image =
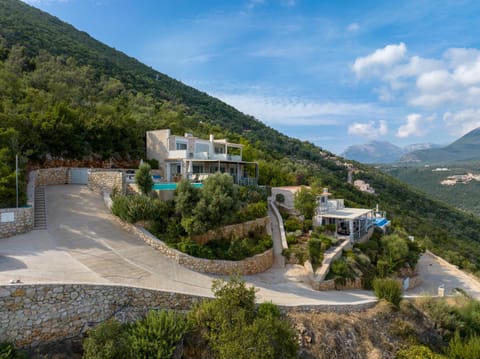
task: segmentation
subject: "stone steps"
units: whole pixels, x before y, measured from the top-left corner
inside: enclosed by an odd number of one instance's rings
[[[34,230],[39,230],[48,228],[47,227],[46,205],[45,192],[45,187],[44,186],[40,187],[37,187],[35,191],[34,222]]]

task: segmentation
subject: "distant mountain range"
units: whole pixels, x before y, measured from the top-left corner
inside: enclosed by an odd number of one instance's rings
[[[443,163],[455,161],[463,161],[480,160],[480,127],[463,136],[459,139],[447,146],[440,148],[420,149],[404,155],[399,162],[435,163]]]
[[[429,143],[414,144],[403,147],[397,146],[387,141],[372,141],[362,145],[353,145],[348,147],[346,151],[342,153],[342,156],[348,159],[354,160],[358,162],[370,164],[377,163],[391,163],[396,162],[408,154],[415,151],[423,150],[440,147],[441,146]]]

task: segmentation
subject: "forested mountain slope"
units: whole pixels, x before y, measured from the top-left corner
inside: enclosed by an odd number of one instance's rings
[[[174,133],[190,132],[206,137],[210,133],[245,144],[244,157],[248,160],[260,160],[260,183],[270,185],[303,184],[315,183],[329,188],[337,198],[345,198],[348,205],[374,208],[377,203],[388,212],[394,223],[404,227],[432,250],[457,264],[475,271],[480,269],[480,221],[433,200],[375,169],[359,164],[354,164],[359,171],[356,176],[369,182],[376,190],[376,195],[362,193],[347,183],[347,169],[339,159],[309,143],[290,138],[214,98],[174,80],[107,46],[53,17],[16,0],[0,0],[0,207],[12,204],[14,154],[18,151],[23,159],[38,163],[48,158],[143,158],[145,153],[145,130],[171,128]]]

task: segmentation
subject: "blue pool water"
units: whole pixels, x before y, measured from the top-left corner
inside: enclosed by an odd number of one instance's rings
[[[152,189],[155,190],[161,190],[159,191],[166,190],[175,190],[177,187],[177,183],[173,183],[156,183],[154,184]],[[192,185],[197,188],[202,188],[204,184],[200,183],[193,183]]]
[[[385,225],[389,222],[386,218],[375,218],[374,221],[374,225],[381,227]]]

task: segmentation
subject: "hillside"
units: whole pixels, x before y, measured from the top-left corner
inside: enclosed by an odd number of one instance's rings
[[[442,148],[419,150],[408,154],[401,159],[400,162],[410,162],[433,163],[447,163],[455,161],[480,160],[480,128],[477,128],[466,134],[459,139],[447,146]]]
[[[401,157],[414,151],[439,147],[438,145],[428,143],[414,144],[404,147],[400,147],[386,141],[372,141],[366,144],[349,146],[342,154],[342,156],[348,159],[367,164],[392,163],[398,161]]]
[[[258,160],[260,167],[260,183],[267,185],[308,184],[315,183],[329,188],[336,198],[345,198],[347,205],[372,208],[378,203],[389,215],[395,225],[401,225],[434,252],[459,265],[474,271],[480,270],[480,221],[430,198],[395,179],[365,165],[356,164],[357,176],[375,187],[376,195],[362,193],[346,182],[348,172],[343,160],[309,143],[290,138],[214,98],[174,80],[107,46],[53,17],[16,0],[0,0],[0,138],[9,139],[0,141],[0,175],[0,206],[12,204],[14,153],[19,151],[23,160],[38,165],[49,159],[139,159],[145,156],[145,130],[169,128],[176,134],[191,132],[205,138],[211,133],[245,145],[243,154],[246,160]]]
[[[463,176],[469,173],[476,175],[480,173],[480,163],[475,161],[451,164],[449,167],[442,167],[442,171],[436,170],[436,167],[412,166],[382,166],[382,170],[388,174],[397,178],[401,181],[409,184],[423,191],[431,196],[451,205],[464,211],[471,212],[480,218],[480,182],[476,180],[465,182],[460,181],[454,185],[442,184],[443,181],[456,176]]]

